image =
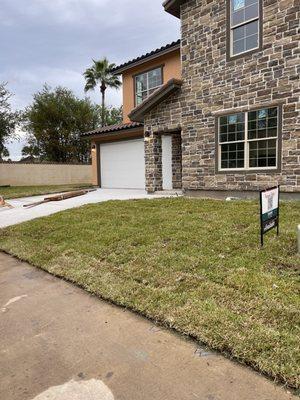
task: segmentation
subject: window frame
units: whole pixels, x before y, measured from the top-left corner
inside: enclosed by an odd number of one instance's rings
[[[282,104],[267,104],[244,110],[233,110],[219,114],[215,118],[215,144],[216,148],[215,155],[215,171],[219,174],[249,174],[265,172],[268,173],[277,173],[281,172],[282,158]],[[275,140],[272,138],[248,139],[248,113],[250,112],[265,109],[274,108],[277,107],[277,114],[278,122],[277,127],[276,150],[276,166],[272,167],[249,167],[250,158],[249,155],[249,142],[256,142],[266,140]],[[243,113],[245,116],[245,137],[244,141],[236,141],[231,143],[244,143],[244,168],[221,168],[221,144],[227,144],[227,142],[224,143],[220,142],[219,137],[220,134],[219,129],[220,128],[219,121],[222,116],[228,116],[233,115]]]
[[[231,24],[231,19],[232,15],[231,10],[231,5],[233,0],[226,0],[227,2],[226,6],[227,10],[226,20],[227,34],[226,47],[226,51],[227,61],[235,60],[236,59],[245,57],[253,54],[262,50],[263,46],[263,0],[258,0],[258,5],[259,13],[258,18],[254,18],[244,23],[239,24],[232,27]],[[258,47],[233,55],[233,30],[238,27],[247,25],[247,24],[255,21],[258,20]]]
[[[158,85],[157,88],[157,89],[162,86],[164,83],[164,64],[163,64],[147,69],[148,70],[141,71],[133,75],[133,80],[134,98],[134,106],[135,108],[138,104],[137,103],[137,99],[136,82],[136,78],[144,74],[148,74],[150,72],[154,70],[161,69],[162,83],[159,87]],[[149,92],[149,89],[147,89],[147,92]],[[150,90],[156,89],[156,88],[154,88]],[[149,97],[148,95],[147,97]]]

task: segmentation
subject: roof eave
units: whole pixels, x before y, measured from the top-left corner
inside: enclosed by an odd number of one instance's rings
[[[180,9],[181,3],[182,5],[184,1],[182,0],[166,0],[165,2],[164,0],[163,6],[166,12],[167,12],[178,18],[180,18]]]
[[[112,140],[125,138],[134,136],[136,137],[140,132],[140,136],[143,136],[143,126],[141,125],[140,127],[136,128],[132,128],[124,130],[120,130],[103,133],[93,133],[89,135],[86,135],[81,138],[85,139],[94,140],[99,140],[104,139],[102,140],[112,139]]]
[[[115,75],[119,75],[126,71],[155,59],[156,59],[164,55],[175,51],[180,49],[180,41],[178,41],[178,43],[168,48],[151,55],[144,57],[141,59],[124,66],[118,67],[117,67],[111,71]]]
[[[137,122],[143,123],[145,114],[150,111],[159,104],[176,91],[182,87],[182,81],[178,79],[172,79],[169,81],[159,89],[156,91],[147,99],[140,105],[135,108],[129,115],[129,117],[132,121]]]
[[[142,124],[138,124],[134,122],[130,123],[108,126],[91,131],[82,133],[80,136],[83,138],[91,138],[108,135],[109,134],[116,134],[121,132],[130,131],[136,131],[140,130],[143,126]]]

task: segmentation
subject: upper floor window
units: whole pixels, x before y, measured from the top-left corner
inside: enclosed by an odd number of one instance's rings
[[[239,113],[222,116],[219,118],[218,129],[218,140],[219,152],[218,167],[219,171],[236,170],[241,169],[245,170],[276,169],[279,167],[279,137],[280,119],[278,107],[272,107],[243,113]]]
[[[230,56],[233,57],[260,48],[260,36],[261,12],[260,2],[263,0],[230,0]]]
[[[158,88],[163,84],[163,78],[162,67],[160,67],[149,71],[135,76],[135,98],[136,106],[140,104],[150,95]]]

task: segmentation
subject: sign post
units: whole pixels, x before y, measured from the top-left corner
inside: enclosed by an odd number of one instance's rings
[[[264,234],[273,229],[277,227],[277,237],[279,234],[279,211],[280,205],[279,207],[280,193],[280,186],[271,188],[267,189],[260,192],[260,208],[261,230],[261,246],[265,245],[264,244]]]

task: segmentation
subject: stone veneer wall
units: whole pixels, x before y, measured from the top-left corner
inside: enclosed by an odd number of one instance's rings
[[[162,146],[161,135],[153,133],[151,135],[145,143],[145,156],[146,178],[146,189],[149,193],[153,193],[153,192],[162,190]]]
[[[256,190],[275,184],[281,184],[284,191],[293,192],[300,191],[300,140],[299,71],[299,0],[263,0],[263,47],[262,51],[231,61],[226,61],[226,1],[212,0],[189,0],[182,6],[182,50],[181,48],[183,86],[181,91],[153,110],[145,119],[146,130],[154,132],[170,131],[181,125],[182,133],[182,160],[183,188],[189,190],[197,189],[206,190]],[[282,104],[283,114],[282,139],[282,168],[280,173],[262,172],[217,173],[215,169],[216,144],[215,139],[215,119],[220,112],[245,111],[260,106],[270,106]],[[153,173],[153,166],[149,173]]]
[[[144,126],[145,136],[148,136],[148,141],[145,142],[146,177],[146,191],[151,192],[162,190],[162,154],[161,133],[171,133],[175,136],[177,136],[177,141],[173,137],[172,144],[174,144],[172,155],[173,171],[173,183],[174,189],[178,189],[182,187],[182,183],[180,179],[181,161],[181,143],[179,148],[179,143],[181,140],[181,135],[177,132],[181,130],[180,124],[181,114],[181,104],[177,95],[172,95],[165,101],[150,112],[145,119]]]
[[[181,135],[181,131],[180,133],[176,133],[172,134],[172,163],[173,189],[181,189],[182,187],[182,152],[181,145],[182,147]]]
[[[146,187],[148,192],[152,192],[159,191],[163,189],[162,169],[162,141],[160,133],[154,133],[145,143],[146,174]],[[181,133],[172,133],[172,173],[173,189],[182,189],[182,168],[181,145]]]
[[[157,190],[162,190],[162,160],[161,133],[172,133],[173,135],[172,144],[173,184],[174,189],[182,189],[182,184],[181,139],[181,135],[177,132],[181,130],[180,122],[181,118],[181,103],[177,94],[171,96],[161,104],[149,112],[144,121],[144,125],[145,135],[148,135],[150,140],[145,143],[146,177],[146,190],[149,192],[154,192]]]

